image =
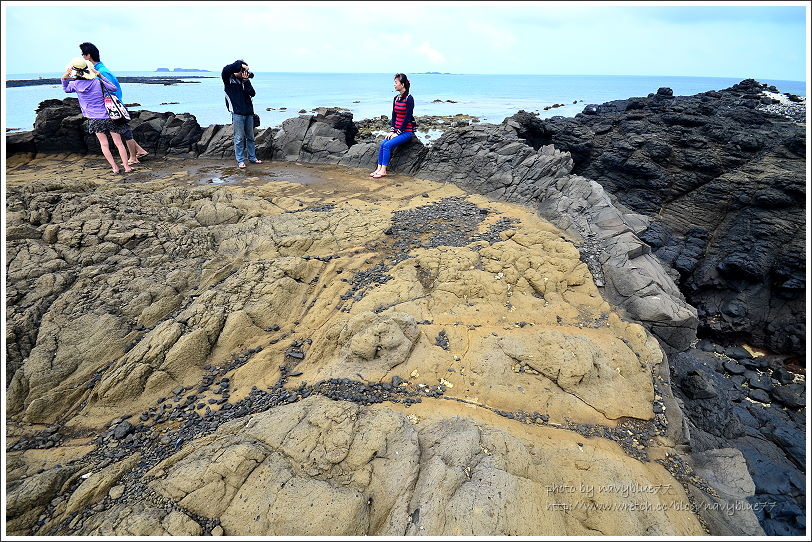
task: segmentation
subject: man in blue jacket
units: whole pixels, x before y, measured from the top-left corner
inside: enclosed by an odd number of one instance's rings
[[[248,160],[253,163],[263,163],[256,157],[255,150],[253,109],[252,98],[256,94],[250,81],[254,74],[249,71],[249,66],[242,60],[236,60],[235,62],[224,67],[221,74],[226,95],[226,107],[232,114],[235,155],[239,168],[246,168],[244,156],[247,150]]]

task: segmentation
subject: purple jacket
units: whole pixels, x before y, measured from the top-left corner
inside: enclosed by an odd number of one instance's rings
[[[102,84],[111,92],[118,90],[118,87],[102,76],[97,77],[99,78],[89,80],[83,79],[70,80],[66,79],[62,81],[63,90],[67,93],[76,92],[81,110],[84,117],[93,119],[110,118],[104,104],[104,98],[102,90]]]

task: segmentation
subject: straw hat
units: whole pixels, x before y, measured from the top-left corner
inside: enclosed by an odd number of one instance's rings
[[[71,70],[71,77],[84,79],[88,79],[88,80],[96,78],[96,75],[90,71],[91,66],[83,57],[77,57],[70,61],[70,62],[66,68]]]

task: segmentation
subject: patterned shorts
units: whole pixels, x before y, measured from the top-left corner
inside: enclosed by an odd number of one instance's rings
[[[89,133],[116,133],[123,134],[129,129],[129,125],[127,123],[119,124],[108,118],[99,119],[89,118],[87,121],[87,128]]]
[[[134,139],[131,127],[130,128],[129,122],[125,122],[124,125],[123,130],[124,131],[120,132],[123,140],[125,141]]]

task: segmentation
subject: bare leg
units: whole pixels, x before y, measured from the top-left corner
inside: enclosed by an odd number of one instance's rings
[[[146,150],[141,147],[137,142],[135,142],[136,150],[136,158],[140,158],[141,157],[150,154]],[[134,139],[133,142],[135,141]]]
[[[140,162],[137,158],[137,145],[134,139],[126,140],[126,146],[129,152],[130,159],[129,157],[128,164],[132,165]]]
[[[98,133],[97,131],[96,135],[99,141],[102,152],[104,156],[108,162],[111,166],[114,173],[119,173],[119,168],[114,159],[110,150],[108,141],[106,133]]]
[[[125,172],[130,172],[134,170],[129,166],[127,156],[127,151],[123,142],[120,134],[113,132],[110,134],[122,160],[122,163],[125,167]]]

